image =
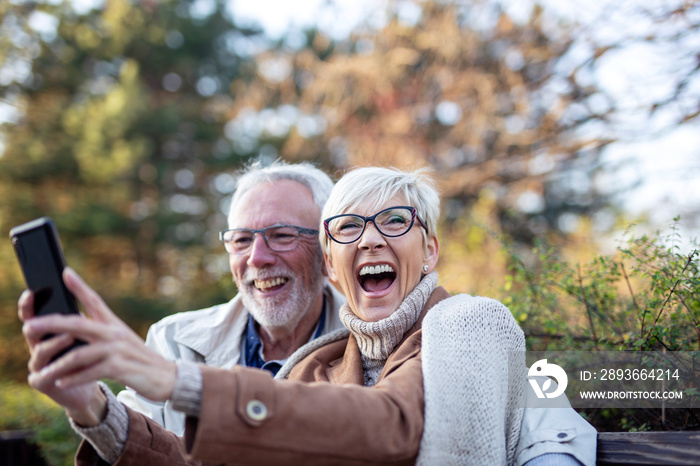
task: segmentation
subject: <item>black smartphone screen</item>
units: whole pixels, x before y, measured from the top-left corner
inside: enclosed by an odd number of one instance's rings
[[[35,315],[41,315],[53,313],[70,314],[79,312],[74,296],[66,287],[62,279],[62,273],[65,266],[65,261],[55,225],[49,217],[43,217],[15,227],[11,230],[10,234],[15,251],[24,275],[27,286],[35,295]]]
[[[10,236],[19,262],[28,288],[34,292],[34,311],[36,316],[54,313],[67,314],[78,314],[79,310],[75,298],[65,285],[62,278],[62,273],[66,264],[55,225],[49,217],[43,217],[15,227],[11,229]],[[77,339],[72,345],[56,354],[51,360],[57,359],[72,349],[86,343]],[[45,339],[53,336],[48,334]]]

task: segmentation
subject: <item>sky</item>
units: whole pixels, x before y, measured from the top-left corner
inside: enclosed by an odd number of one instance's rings
[[[682,73],[697,66],[697,54],[686,52],[700,50],[700,33],[681,34],[675,39],[656,43],[644,40],[651,32],[666,38],[676,37],[678,32],[688,30],[681,18],[673,21],[653,22],[650,18],[674,7],[679,8],[688,3],[683,0],[604,0],[584,2],[573,0],[543,0],[547,8],[568,21],[585,25],[591,40],[599,45],[624,44],[605,53],[590,79],[592,83],[614,97],[622,110],[613,122],[620,140],[606,149],[602,161],[608,173],[598,180],[600,188],[638,185],[624,194],[618,201],[631,216],[647,214],[651,228],[663,229],[672,223],[674,216],[681,215],[680,230],[686,238],[700,238],[700,225],[694,224],[683,214],[700,211],[700,122],[678,126],[679,107],[695,108],[700,100],[700,78],[690,82],[677,105],[670,105],[658,111],[650,118],[645,109],[655,101],[663,100],[673,94]],[[693,8],[692,12],[697,25],[700,8]],[[513,4],[522,9],[526,1],[522,0]]]
[[[275,38],[280,38],[291,28],[303,29],[316,25],[323,31],[335,39],[341,39],[347,37],[354,28],[365,22],[381,27],[383,19],[383,10],[377,7],[385,2],[378,0],[334,0],[331,5],[325,0],[297,0],[293,1],[279,0],[229,0],[229,4],[238,25],[243,25],[248,21],[259,24],[268,36]]]

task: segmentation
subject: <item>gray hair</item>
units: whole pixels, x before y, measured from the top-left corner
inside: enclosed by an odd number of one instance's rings
[[[291,164],[278,160],[268,166],[264,167],[257,163],[243,169],[237,180],[237,186],[232,198],[229,213],[229,224],[231,224],[230,214],[246,192],[262,183],[271,183],[283,180],[289,180],[298,182],[310,189],[315,204],[322,210],[333,188],[333,182],[329,176],[311,163],[306,162]]]
[[[401,195],[405,198],[408,205],[416,208],[418,216],[424,221],[427,232],[423,238],[436,236],[438,219],[440,215],[440,198],[428,168],[424,168],[411,171],[404,171],[394,168],[372,167],[361,167],[353,170],[345,174],[336,184],[322,211],[322,220],[329,217],[345,213],[357,208],[361,204],[368,203],[378,209],[395,196]],[[327,255],[329,251],[330,241],[321,225],[319,236],[322,248]]]

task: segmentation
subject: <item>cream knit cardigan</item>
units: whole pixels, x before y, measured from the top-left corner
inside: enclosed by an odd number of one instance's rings
[[[418,465],[484,465],[513,464],[522,421],[526,376],[524,335],[508,309],[498,301],[488,298],[456,295],[437,303],[427,314],[422,324],[422,363],[425,405],[424,429],[417,461]],[[295,352],[280,370],[275,378],[286,378],[293,366],[316,349],[337,340],[346,339],[350,331],[342,329],[311,342]],[[425,277],[419,288],[429,287],[431,292],[436,287],[437,277],[434,272]],[[425,303],[424,299],[416,300],[412,292],[401,305],[402,309],[415,302]]]
[[[513,464],[521,427],[525,395],[526,368],[524,335],[509,310],[499,302],[488,298],[457,295],[440,302],[427,313],[422,326],[422,363],[425,403],[425,421],[417,465],[490,465]]]

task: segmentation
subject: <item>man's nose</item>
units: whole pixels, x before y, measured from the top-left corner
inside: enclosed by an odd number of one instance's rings
[[[381,234],[374,223],[375,222],[368,222],[362,235],[358,242],[358,246],[360,249],[369,250],[382,248],[386,245],[386,241],[385,237]]]
[[[251,245],[247,262],[249,266],[260,268],[274,263],[276,259],[275,253],[269,247],[262,233],[256,233],[253,237],[253,242]]]

